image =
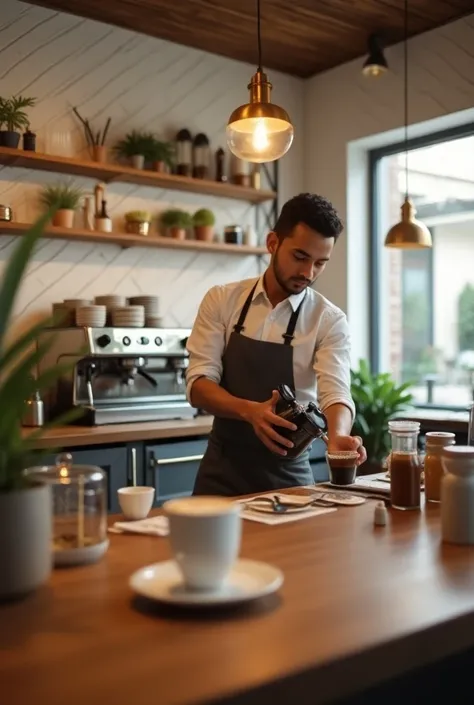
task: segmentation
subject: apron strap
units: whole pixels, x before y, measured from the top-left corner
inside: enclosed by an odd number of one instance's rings
[[[286,345],[291,345],[294,338],[294,334],[299,314],[303,303],[306,297],[304,296],[296,310],[293,311],[290,318],[286,331],[283,335],[284,343]]]
[[[237,322],[234,326],[233,331],[239,334],[244,330],[245,326],[244,327],[245,320],[252,302],[254,293],[256,289],[259,279],[255,284],[247,298],[241,311],[239,318]]]

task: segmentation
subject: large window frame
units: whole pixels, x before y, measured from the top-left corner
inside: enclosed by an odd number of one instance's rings
[[[368,151],[369,177],[369,307],[370,334],[369,339],[369,358],[373,372],[381,372],[381,349],[379,332],[381,312],[380,299],[380,263],[381,255],[384,246],[380,231],[381,227],[380,196],[379,190],[381,161],[384,157],[392,156],[405,151],[409,151],[467,137],[474,136],[474,121],[462,125],[410,139],[406,143],[402,141]],[[421,408],[438,408],[459,410],[459,407],[442,407],[436,405],[416,404]],[[430,324],[432,335],[434,323],[433,319],[434,313],[432,309]]]

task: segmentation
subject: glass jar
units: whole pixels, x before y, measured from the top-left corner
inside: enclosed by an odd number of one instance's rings
[[[426,452],[424,462],[424,470],[425,500],[431,502],[440,502],[441,496],[441,482],[444,471],[442,464],[442,456],[443,448],[455,444],[455,434],[448,432],[428,432],[425,437],[426,439]]]
[[[388,425],[392,445],[390,457],[390,473],[391,503],[393,508],[405,510],[414,509],[419,509],[420,505],[421,485],[421,471],[417,448],[420,426],[420,422],[404,421],[390,421]]]
[[[296,425],[297,429],[294,431],[281,427],[276,427],[277,432],[294,443],[293,448],[284,448],[287,452],[286,457],[292,459],[296,458],[303,454],[316,439],[324,437],[327,430],[327,423],[326,418],[322,411],[312,401],[305,407],[297,402],[292,390],[286,385],[279,385],[278,390],[280,397],[276,412],[280,417],[285,419]]]
[[[107,482],[105,473],[100,467],[83,465],[73,465],[72,456],[68,453],[58,455],[55,466],[32,467],[26,472],[30,475],[37,475],[39,480],[51,484],[53,497],[53,552],[55,565],[74,565],[94,562],[100,559],[108,548],[107,527]]]

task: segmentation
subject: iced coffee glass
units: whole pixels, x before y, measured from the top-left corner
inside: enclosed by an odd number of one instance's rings
[[[420,423],[411,421],[389,421],[389,428],[392,447],[390,457],[391,503],[393,508],[402,510],[419,509],[420,505],[421,483],[421,468],[418,453],[418,438],[420,430]]]

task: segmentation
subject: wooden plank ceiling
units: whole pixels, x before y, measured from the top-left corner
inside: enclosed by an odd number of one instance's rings
[[[365,56],[368,35],[383,31],[387,45],[400,41],[403,36],[403,0],[261,0],[263,59],[264,67],[274,69],[300,77],[308,77],[358,57]],[[28,0],[34,4],[107,23],[249,63],[256,64],[256,0]],[[411,36],[424,32],[474,12],[474,0],[409,0],[409,24]]]

